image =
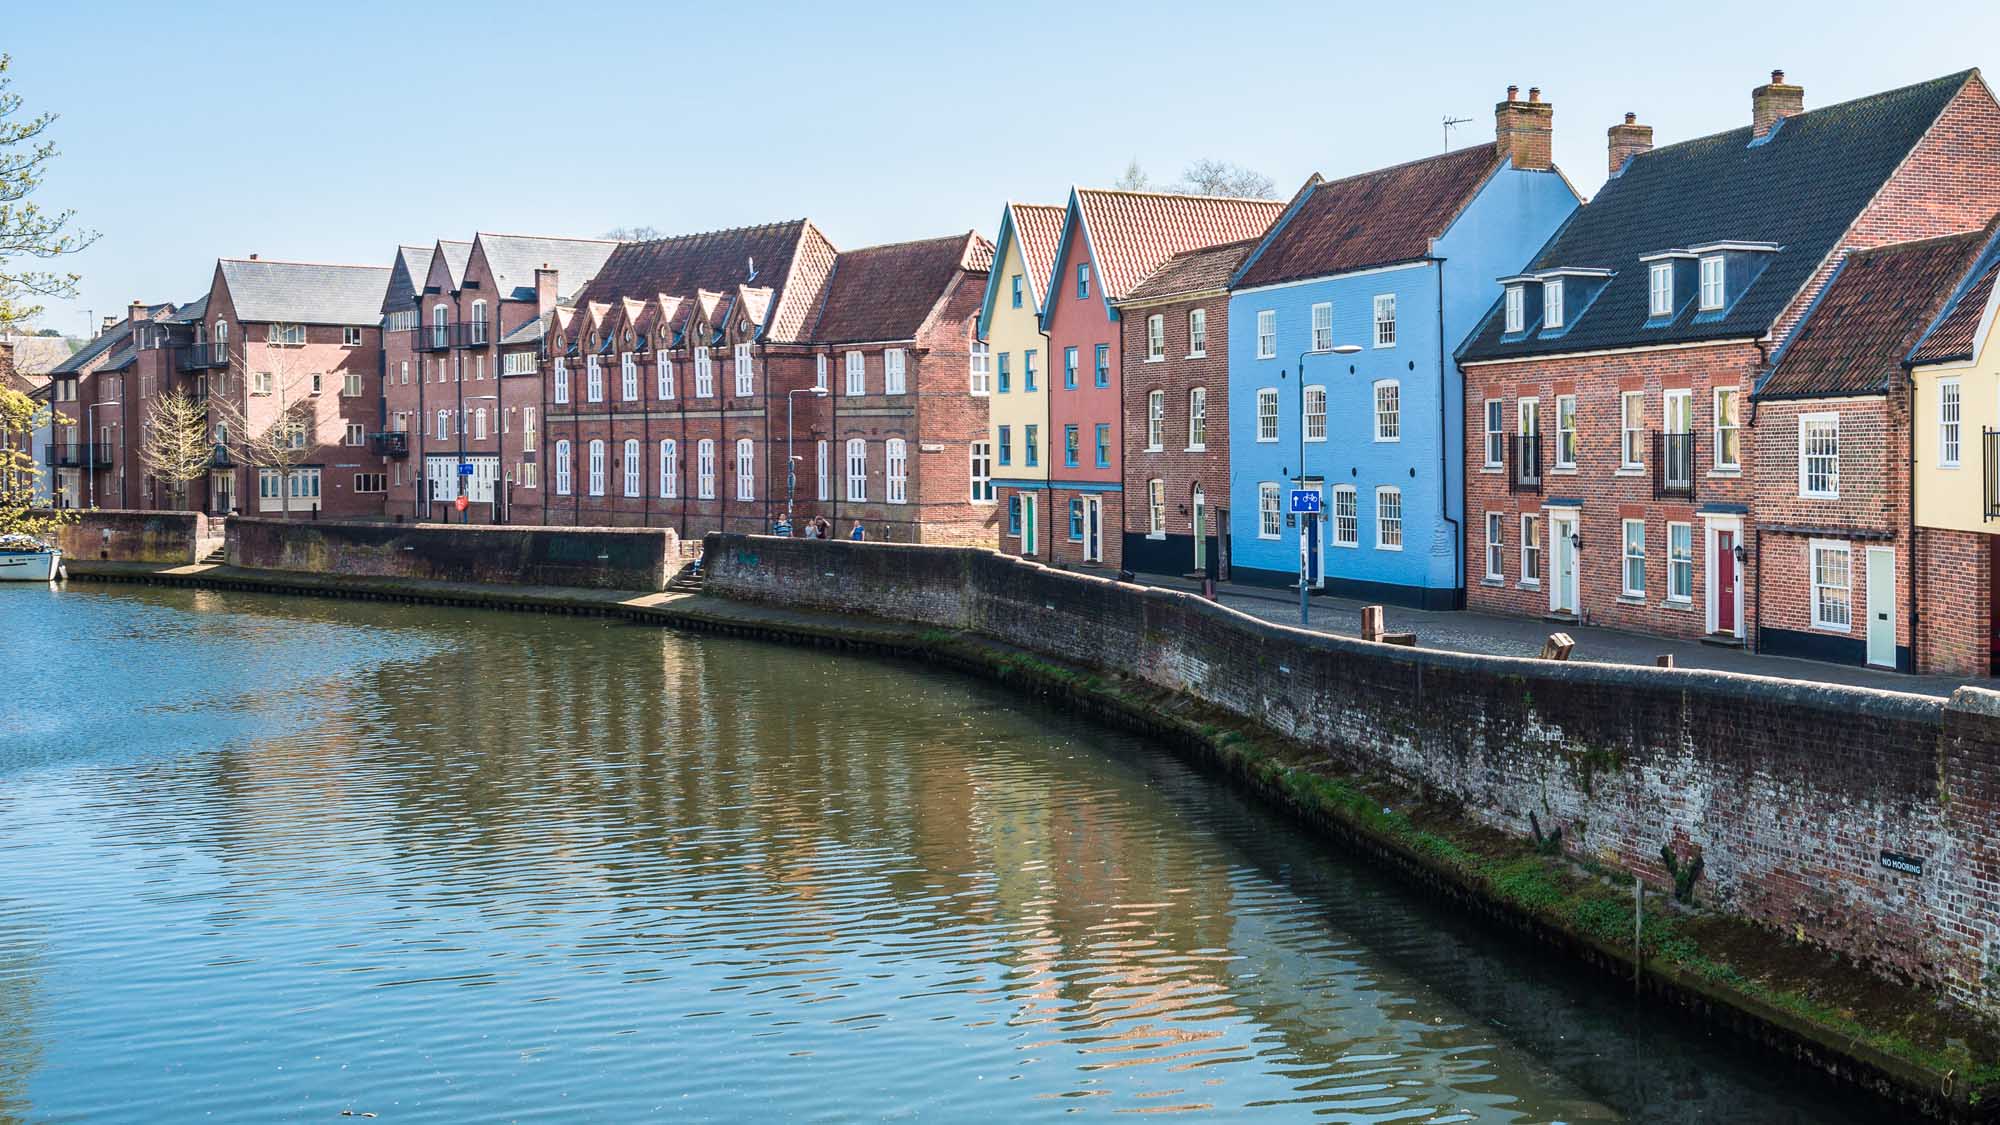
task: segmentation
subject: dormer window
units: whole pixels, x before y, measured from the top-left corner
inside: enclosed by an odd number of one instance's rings
[[[1564,282],[1559,279],[1549,279],[1543,283],[1543,324],[1545,329],[1556,329],[1564,326]]]
[[[1673,282],[1674,265],[1671,261],[1653,262],[1649,268],[1649,316],[1658,318],[1671,315],[1674,307]]]
[[[1508,333],[1518,333],[1525,330],[1525,304],[1524,287],[1520,285],[1506,286],[1504,293],[1504,330]]]
[[[1700,309],[1704,311],[1720,310],[1725,304],[1725,258],[1719,254],[1701,257],[1699,265],[1700,287]]]

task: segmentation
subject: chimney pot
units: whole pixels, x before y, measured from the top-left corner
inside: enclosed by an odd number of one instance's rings
[[[1624,123],[1629,125],[1636,123],[1636,113],[1632,112],[1627,112],[1624,116]]]
[[[1519,86],[1511,84],[1507,87],[1506,100],[1511,102],[1518,100]]]
[[[1785,76],[1785,72],[1781,69],[1774,69],[1771,73],[1771,84],[1784,84]]]
[[[1528,171],[1546,171],[1552,169],[1552,127],[1553,105],[1540,100],[1540,87],[1531,89],[1528,102],[1518,100],[1518,86],[1509,86],[1508,99],[1495,107],[1495,144],[1502,155],[1511,159],[1514,169]]]
[[[1538,103],[1540,100],[1541,92],[1539,87],[1531,87],[1529,94],[1529,101],[1532,103]]]
[[[256,253],[251,253],[248,257],[250,261],[255,261],[259,260],[259,255]]]
[[[1753,138],[1762,138],[1768,135],[1783,118],[1804,113],[1804,92],[1802,87],[1786,83],[1784,71],[1775,68],[1771,73],[1771,83],[1753,89]]]
[[[1608,171],[1611,176],[1617,176],[1632,157],[1650,151],[1653,146],[1653,130],[1651,126],[1638,124],[1634,112],[1626,112],[1621,124],[1614,125],[1607,130],[1608,148]]]

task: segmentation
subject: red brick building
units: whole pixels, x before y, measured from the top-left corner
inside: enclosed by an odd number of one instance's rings
[[[1229,497],[1228,282],[1257,241],[1251,239],[1183,252],[1168,259],[1116,303],[1120,316],[1123,387],[1123,566],[1136,572],[1175,574],[1206,571],[1211,564],[1225,578]]]
[[[1802,562],[1785,549],[1764,555],[1756,517],[1758,456],[1767,449],[1785,466],[1795,451],[1765,445],[1765,417],[1749,409],[1749,394],[1840,262],[1852,250],[1979,229],[2000,205],[2000,109],[1976,71],[1970,71],[1806,113],[1803,92],[1778,73],[1752,93],[1752,121],[1742,128],[1658,149],[1632,117],[1608,131],[1612,177],[1520,274],[1501,279],[1502,295],[1458,353],[1466,379],[1469,605],[1476,609],[1578,620],[1646,632],[1748,644],[1756,636],[1761,590],[1790,588]]]
[[[53,501],[61,507],[127,508],[140,506],[151,491],[139,460],[139,444],[155,372],[166,365],[157,361],[171,352],[155,352],[169,336],[155,326],[175,314],[175,305],[133,302],[124,318],[104,316],[98,335],[50,370],[49,392],[54,434],[46,453]]]

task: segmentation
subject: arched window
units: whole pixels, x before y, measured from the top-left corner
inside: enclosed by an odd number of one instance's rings
[[[474,436],[476,440],[485,440],[487,436],[487,410],[483,407],[475,409],[474,418]]]
[[[605,442],[600,439],[592,439],[588,446],[588,482],[589,494],[593,496],[601,496],[605,494],[606,458]]]
[[[624,496],[635,498],[641,496],[642,466],[641,443],[636,439],[628,439],[624,442],[623,455],[623,472]]]
[[[599,356],[594,353],[586,357],[586,400],[593,403],[604,401],[603,374]]]
[[[570,378],[565,358],[557,356],[553,363],[554,401],[559,404],[567,404],[570,400]]]
[[[662,439],[659,444],[659,494],[661,498],[678,498],[678,479],[677,446],[673,439]]]
[[[560,495],[570,495],[572,486],[571,481],[572,459],[571,442],[566,439],[555,442],[555,491]]]
[[[698,498],[706,500],[715,498],[716,448],[713,439],[702,439],[698,442],[697,453],[697,478]]]
[[[829,465],[830,457],[830,446],[828,441],[821,439],[816,444],[816,472],[817,482],[816,497],[818,501],[825,502],[831,499],[831,486]]]
[[[885,443],[886,488],[885,495],[887,502],[898,504],[905,503],[907,499],[907,445],[903,438],[890,438]]]
[[[754,474],[754,446],[751,439],[743,438],[736,442],[736,469],[737,483],[736,496],[738,500],[748,501],[755,499]]]
[[[655,351],[657,397],[663,400],[673,400],[676,396],[674,365],[670,357],[661,351]]]
[[[228,323],[224,320],[219,319],[215,322],[211,353],[211,360],[226,367],[229,361],[228,348]]]
[[[434,348],[442,348],[448,345],[449,308],[443,304],[437,304],[432,311],[432,343]]]
[[[621,401],[636,401],[639,397],[639,379],[635,355],[630,351],[626,351],[621,354],[620,362],[621,384]]]
[[[865,502],[867,498],[867,476],[866,443],[864,439],[856,438],[849,440],[846,447],[847,459],[847,499],[851,502]]]
[[[471,318],[469,326],[470,342],[481,345],[487,341],[487,332],[486,313],[487,303],[483,300],[475,300],[471,307]]]

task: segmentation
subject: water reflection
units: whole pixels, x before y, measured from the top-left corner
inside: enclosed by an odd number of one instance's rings
[[[91,666],[89,683],[51,676],[30,698],[62,718],[0,724],[0,904],[0,1080],[0,1117],[148,1118],[190,1112],[246,1122],[370,1111],[404,1120],[937,1116],[1004,1120],[1079,1112],[1271,1112],[1341,1121],[1867,1121],[1680,1028],[1638,1022],[1613,995],[1430,907],[1136,741],[1031,709],[991,689],[914,668],[592,621],[116,589],[9,598],[1,612],[31,616],[27,657],[40,667]]]

